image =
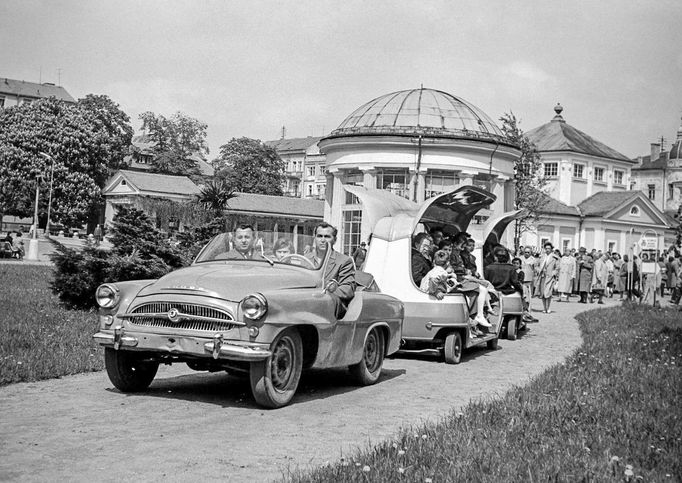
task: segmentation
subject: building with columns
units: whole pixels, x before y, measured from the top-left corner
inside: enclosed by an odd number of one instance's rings
[[[481,225],[492,212],[499,213],[512,209],[514,199],[513,166],[520,153],[516,147],[508,143],[499,127],[481,110],[464,100],[439,90],[421,88],[390,93],[369,101],[352,112],[339,126],[318,143],[321,154],[326,155],[326,173],[325,220],[339,228],[339,250],[350,254],[363,241],[368,239],[372,229],[363,215],[363,208],[358,199],[343,189],[344,184],[386,190],[418,203],[428,198],[464,185],[477,185],[490,191],[498,197],[494,204],[475,220]],[[470,232],[476,237],[477,226],[471,226]]]

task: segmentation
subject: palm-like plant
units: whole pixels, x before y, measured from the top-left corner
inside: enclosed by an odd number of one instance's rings
[[[229,207],[228,201],[236,196],[235,190],[226,182],[220,179],[216,179],[208,182],[202,187],[198,197],[198,202],[208,210],[212,211],[216,217],[222,216],[224,211]]]

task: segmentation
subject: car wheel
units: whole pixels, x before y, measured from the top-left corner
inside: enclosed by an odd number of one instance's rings
[[[105,348],[105,365],[107,372],[109,378],[116,388],[123,392],[139,392],[145,390],[151,384],[158,370],[158,362],[144,361],[141,354],[133,352],[115,350],[111,348]]]
[[[278,408],[287,405],[293,397],[297,389],[302,372],[303,352],[301,337],[297,331],[292,329],[284,331],[278,335],[271,345],[272,356],[265,361],[251,362],[249,374],[251,387],[254,398],[259,405],[269,408]]]
[[[444,353],[445,362],[449,364],[459,364],[461,360],[462,350],[463,350],[462,343],[462,338],[460,332],[454,332],[446,336],[445,340]]]
[[[377,382],[380,376],[383,364],[385,352],[385,341],[383,332],[379,327],[374,327],[369,333],[366,338],[363,350],[363,359],[357,364],[349,366],[349,370],[358,383],[362,385],[371,385]]]
[[[509,317],[507,321],[507,339],[512,341],[517,339],[517,321],[516,317]]]
[[[487,348],[491,350],[496,350],[498,347],[498,338],[494,338],[494,339],[487,341]]]

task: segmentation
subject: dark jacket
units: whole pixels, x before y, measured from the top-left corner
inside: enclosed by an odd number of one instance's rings
[[[522,284],[519,281],[515,269],[512,264],[494,262],[485,268],[485,279],[491,283],[495,288],[497,290],[504,294],[510,294],[516,291],[522,294],[523,290]]]
[[[414,283],[418,286],[420,285],[422,280],[426,274],[430,271],[432,267],[431,262],[422,255],[419,251],[412,247],[411,258],[412,272],[412,276]]]

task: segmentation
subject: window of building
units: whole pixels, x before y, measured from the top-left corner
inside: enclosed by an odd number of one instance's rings
[[[594,181],[599,182],[604,182],[604,168],[600,167],[595,167],[594,170]]]
[[[614,184],[617,185],[621,185],[621,187],[624,183],[624,172],[619,170],[614,170]]]
[[[549,242],[551,243],[549,238],[547,237],[541,237],[540,242],[540,247],[544,247],[545,244]]]
[[[0,97],[0,108],[4,108],[5,103],[5,99],[4,97]]]
[[[313,194],[313,186],[312,184],[308,184],[307,187],[307,196],[312,196]]]
[[[607,246],[607,251],[612,253],[616,251],[617,242],[609,240]]]
[[[639,208],[637,206],[633,206],[630,211],[630,215],[633,216],[639,216],[640,214]]]
[[[426,175],[425,182],[425,198],[427,199],[452,190],[455,186],[457,182],[457,176],[453,171],[433,170],[429,170]]]
[[[389,191],[392,193],[405,198],[409,198],[409,186],[408,188],[409,173],[408,169],[392,169],[388,168],[386,169],[381,169],[377,170],[377,188]]]
[[[319,168],[319,172],[321,176],[326,176],[327,172],[327,170],[325,166],[320,166]]]
[[[562,241],[562,254],[568,251],[570,246],[571,240],[570,238],[563,238]]]
[[[358,170],[352,170],[345,173],[342,179],[343,185],[348,185],[363,186],[363,181],[364,177],[362,172]],[[345,204],[360,204],[359,199],[354,195],[344,190],[345,194]]]
[[[574,163],[573,166],[573,178],[579,179],[583,179],[585,165],[578,163]]]
[[[361,241],[361,234],[362,210],[343,210],[343,244],[342,248],[343,252],[349,255],[352,254],[359,245]]]
[[[307,169],[307,176],[310,177],[314,177],[315,175],[315,168],[317,168],[313,165],[314,166],[308,166]]]
[[[558,175],[558,163],[544,163],[544,176],[547,177],[552,178],[556,178]]]
[[[653,201],[655,200],[656,190],[656,188],[654,184],[650,184],[647,186],[648,190],[648,198]]]
[[[668,193],[668,197],[669,199],[673,199],[674,197],[674,186],[673,184],[669,184],[668,186],[669,190]]]

